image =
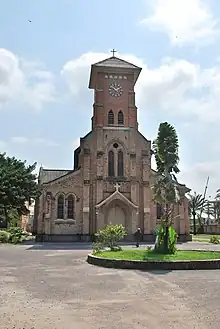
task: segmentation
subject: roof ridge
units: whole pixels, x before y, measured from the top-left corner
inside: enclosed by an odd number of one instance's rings
[[[132,66],[134,68],[141,69],[141,68],[134,64],[125,60],[115,56],[110,56],[112,57],[109,57],[105,59],[93,64],[93,66],[98,66],[105,63],[105,62],[110,61],[116,60],[128,65]]]

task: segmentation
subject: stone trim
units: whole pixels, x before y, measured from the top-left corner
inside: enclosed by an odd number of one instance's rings
[[[149,154],[149,152],[145,150],[142,150],[141,155],[142,153],[142,157],[148,156]]]
[[[126,203],[133,208],[138,209],[139,207],[131,201],[120,192],[120,191],[117,190],[108,197],[96,205],[95,208],[98,209],[103,206],[107,203],[108,203],[116,199],[118,199],[125,202]]]
[[[102,151],[97,151],[97,157],[99,158],[104,155],[104,152]]]
[[[220,269],[220,259],[210,260],[206,260],[184,261],[148,261],[126,260],[108,259],[99,257],[89,254],[87,258],[87,263],[94,265],[109,268],[123,269],[144,270],[195,270]]]
[[[103,130],[117,130],[128,131],[131,129],[129,127],[119,126],[106,126],[108,127],[103,127]]]
[[[82,234],[84,235],[77,233],[79,234],[64,234],[66,235],[58,234],[50,234],[52,235],[46,234],[37,234],[36,237],[35,241],[38,243],[48,242],[67,243],[77,243],[82,242],[80,243],[87,242],[91,242],[91,236],[88,234]]]
[[[76,220],[74,219],[55,219],[54,222],[56,224],[69,224],[67,225],[74,224],[75,225],[76,224]]]
[[[98,103],[93,104],[94,107],[104,107],[104,104]]]
[[[113,176],[115,177],[108,176],[107,178],[106,176],[106,181],[109,182],[126,182],[130,181],[127,177],[121,176]]]

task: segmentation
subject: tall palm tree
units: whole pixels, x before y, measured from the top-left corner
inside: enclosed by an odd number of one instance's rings
[[[196,194],[196,192],[192,195],[190,194],[188,195],[189,199],[188,205],[189,209],[189,214],[190,218],[192,215],[193,219],[193,233],[195,236],[197,232],[196,227],[196,214],[197,216],[199,212],[200,214],[201,209],[206,206],[206,202],[204,197],[200,194]],[[199,217],[200,225],[201,227],[201,220]]]
[[[216,192],[216,194],[215,199],[219,199],[220,201],[220,190],[219,188]]]
[[[215,200],[214,205],[214,211],[215,219],[219,224],[220,220],[220,190],[219,188],[216,192]]]
[[[154,201],[160,204],[163,210],[163,215],[162,220],[165,227],[164,246],[164,251],[168,253],[169,233],[169,227],[172,223],[174,211],[174,205],[181,201],[182,196],[182,192],[177,181],[176,174],[180,171],[178,167],[179,159],[178,151],[179,147],[178,138],[175,128],[167,122],[164,122],[159,125],[158,133],[156,138],[153,143],[153,150],[156,162],[158,175],[155,183],[153,189],[153,193]]]

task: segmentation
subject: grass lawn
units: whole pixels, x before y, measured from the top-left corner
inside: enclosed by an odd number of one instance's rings
[[[204,234],[198,234],[196,235],[192,235],[192,241],[199,242],[209,242],[210,238],[213,236],[217,237],[220,241],[220,235]]]
[[[167,255],[154,253],[153,251],[143,250],[122,250],[120,251],[104,251],[96,253],[95,256],[100,257],[111,259],[127,260],[158,261],[167,261],[190,260],[201,260],[216,259],[220,259],[220,252],[204,251],[178,251],[173,255]]]

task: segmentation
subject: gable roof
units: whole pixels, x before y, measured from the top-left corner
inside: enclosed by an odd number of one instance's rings
[[[75,174],[79,172],[80,168],[78,168],[74,170],[70,170],[62,175],[51,180],[44,183],[44,185],[49,185],[49,184],[61,181],[72,174]]]
[[[45,169],[42,167],[40,167],[39,173],[38,180],[40,184],[44,184],[52,181],[67,174],[73,170],[63,169]]]
[[[137,209],[139,207],[136,205],[122,194],[120,191],[117,190],[108,197],[95,206],[95,208],[99,208],[101,207],[107,203],[107,204],[116,199],[118,199],[125,202],[126,203],[132,207]]]
[[[106,59],[98,62],[92,65],[93,66],[102,67],[100,66],[107,67],[116,67],[120,68],[135,69],[141,70],[141,68],[131,63],[114,56],[111,57]]]

